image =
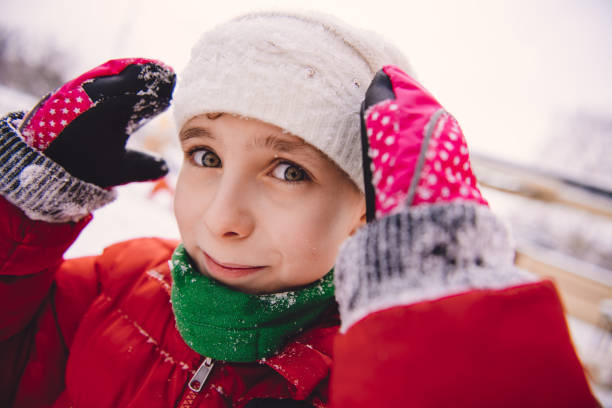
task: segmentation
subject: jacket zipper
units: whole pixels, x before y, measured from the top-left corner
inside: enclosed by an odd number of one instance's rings
[[[214,365],[214,360],[210,357],[206,357],[190,380],[188,384],[189,388],[194,392],[199,393],[203,387]]]
[[[206,382],[213,368],[215,363],[213,359],[207,356],[202,362],[187,384],[188,388],[185,393],[178,406],[180,408],[185,408],[192,407],[195,401]]]

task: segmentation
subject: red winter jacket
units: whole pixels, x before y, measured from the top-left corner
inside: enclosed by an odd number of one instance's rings
[[[52,224],[30,220],[3,198],[0,202],[0,276],[1,344],[0,387],[3,406],[14,400],[14,407],[196,407],[242,406],[251,399],[267,397],[305,399],[320,407],[327,401],[329,370],[333,367],[331,382],[331,407],[492,407],[597,407],[571,343],[556,290],[550,282],[537,282],[500,290],[478,290],[406,306],[398,306],[372,313],[352,326],[344,335],[338,335],[334,316],[325,317],[322,324],[293,340],[280,354],[260,364],[217,364],[201,393],[195,393],[185,386],[203,358],[185,345],[176,329],[169,299],[170,280],[167,262],[176,243],[159,239],[142,239],[120,243],[105,250],[103,255],[63,261],[61,255],[90,219],[78,223]],[[335,358],[332,365],[332,341],[335,337]]]
[[[328,401],[331,407],[597,407],[570,339],[558,295],[552,283],[524,280],[511,264],[511,250],[502,238],[503,230],[489,210],[460,203],[409,208],[359,229],[343,246],[336,263],[336,293],[342,321],[341,335],[334,314],[321,318],[320,325],[292,340],[278,355],[260,364],[216,364],[199,394],[185,387],[203,358],[187,347],[177,332],[168,295],[170,284],[167,262],[176,243],[157,239],[141,239],[114,245],[99,256],[63,261],[62,255],[91,217],[84,215],[108,201],[107,191],[71,178],[47,158],[27,147],[7,119],[0,121],[0,193],[21,209],[0,198],[0,406],[33,407],[157,407],[194,406],[209,407],[244,406],[250,400],[269,397],[302,400],[319,407]],[[31,221],[37,217],[55,222]]]
[[[13,400],[15,407],[213,407],[243,406],[254,398],[287,398],[310,401],[314,406],[323,406],[327,400],[327,378],[330,370],[333,338],[337,331],[337,313],[328,313],[317,326],[291,341],[280,354],[261,363],[245,364],[217,363],[201,392],[194,393],[186,385],[204,359],[185,344],[176,329],[170,302],[170,277],[168,263],[176,242],[159,239],[140,239],[117,244],[106,249],[101,255],[62,261],[62,255],[91,217],[78,223],[54,224],[30,220],[4,199],[0,199],[0,283],[0,356],[0,406],[6,406]]]

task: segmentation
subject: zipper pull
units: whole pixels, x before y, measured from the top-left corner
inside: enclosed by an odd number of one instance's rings
[[[200,392],[204,385],[214,365],[214,361],[211,357],[206,357],[193,376],[189,381],[188,385],[191,390],[195,392]]]

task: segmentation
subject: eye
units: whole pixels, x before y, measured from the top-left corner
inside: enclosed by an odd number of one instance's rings
[[[213,167],[213,168],[221,166],[221,160],[216,154],[209,150],[200,148],[192,153],[192,158],[195,163],[200,166],[207,167]]]
[[[281,180],[289,182],[296,182],[305,181],[310,179],[305,170],[298,166],[294,164],[286,162],[282,162],[277,165],[271,172],[272,176]]]

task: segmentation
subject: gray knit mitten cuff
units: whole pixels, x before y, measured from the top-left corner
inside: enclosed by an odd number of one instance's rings
[[[339,303],[343,332],[360,319],[373,312],[395,306],[406,305],[459,293],[476,288],[501,288],[535,280],[533,276],[513,266],[514,253],[505,227],[485,205],[455,203],[424,205],[407,208],[396,214],[371,222],[356,232],[342,247],[335,268],[336,299]]]
[[[0,194],[8,201],[22,210],[31,219],[57,223],[61,222],[78,221],[96,209],[114,200],[117,194],[113,191],[104,189],[71,176],[66,170],[37,150],[25,143],[17,129],[20,122],[24,116],[23,112],[9,114],[0,120]]]

